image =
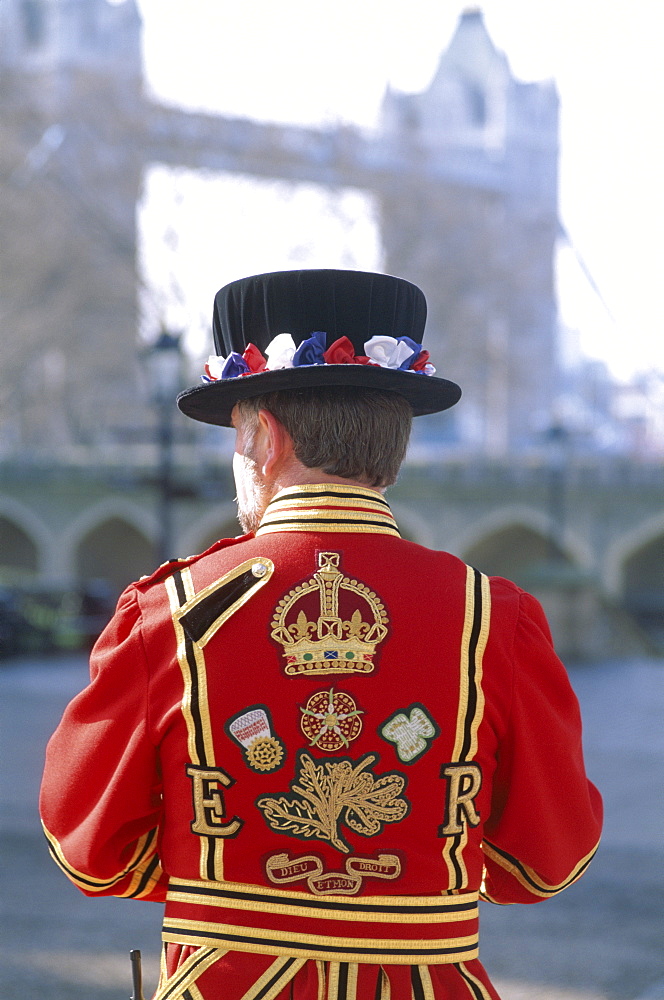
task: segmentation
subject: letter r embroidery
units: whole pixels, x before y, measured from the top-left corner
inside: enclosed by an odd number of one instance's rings
[[[482,782],[482,773],[479,765],[470,762],[462,764],[449,764],[441,766],[440,777],[447,779],[447,786],[444,823],[439,826],[438,837],[444,837],[455,836],[464,832],[465,822],[474,827],[480,823],[480,817],[475,807],[474,800],[481,788]]]

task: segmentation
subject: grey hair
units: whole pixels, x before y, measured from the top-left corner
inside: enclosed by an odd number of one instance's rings
[[[241,415],[254,423],[260,409],[267,410],[277,418],[293,440],[295,456],[304,466],[374,487],[385,487],[395,482],[406,452],[412,423],[412,408],[405,398],[394,392],[365,388],[326,386],[274,392],[239,401],[238,407]]]

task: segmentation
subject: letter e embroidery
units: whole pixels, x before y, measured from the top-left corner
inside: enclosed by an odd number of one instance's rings
[[[222,768],[205,768],[190,764],[186,768],[187,775],[191,778],[194,812],[194,819],[191,824],[191,831],[199,836],[216,837],[234,837],[243,825],[243,821],[236,816],[227,822],[223,822],[226,818],[225,805],[221,786],[229,789],[235,782]]]

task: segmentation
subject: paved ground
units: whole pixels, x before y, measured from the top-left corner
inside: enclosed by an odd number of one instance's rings
[[[571,676],[584,710],[588,771],[604,793],[607,815],[603,847],[584,878],[564,894],[537,906],[500,908],[487,905],[482,910],[482,959],[507,1000],[664,1000],[664,662],[632,661],[572,670]],[[154,904],[120,900],[88,900],[71,887],[48,858],[37,820],[36,797],[45,743],[68,699],[86,682],[86,667],[81,659],[0,663],[0,833],[3,870],[0,918],[0,999],[14,1000],[125,1000],[131,992],[128,951],[140,947],[146,963],[146,996],[156,983],[161,908]]]

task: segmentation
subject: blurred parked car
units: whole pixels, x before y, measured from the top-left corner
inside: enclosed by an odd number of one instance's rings
[[[92,581],[79,590],[29,585],[9,586],[0,587],[0,657],[5,658],[25,654],[43,654],[90,649],[111,616],[114,603],[112,591],[103,581]]]

